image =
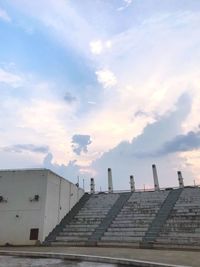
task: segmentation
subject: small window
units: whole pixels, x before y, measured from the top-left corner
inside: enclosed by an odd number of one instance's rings
[[[37,228],[32,228],[30,231],[30,240],[38,240],[39,229]]]

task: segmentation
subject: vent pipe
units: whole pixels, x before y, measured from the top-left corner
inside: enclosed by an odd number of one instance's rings
[[[131,192],[134,192],[135,190],[135,184],[134,177],[132,174],[130,177],[130,184]]]
[[[108,168],[108,192],[111,193],[113,192],[113,188],[112,177],[112,172],[111,168]]]
[[[182,175],[181,171],[177,171],[179,184],[179,188],[184,188],[184,184]]]
[[[155,191],[159,191],[160,190],[159,185],[157,171],[156,166],[154,163],[152,166],[153,173],[154,185]]]
[[[90,193],[93,194],[95,193],[95,187],[94,178],[91,178],[90,189]]]

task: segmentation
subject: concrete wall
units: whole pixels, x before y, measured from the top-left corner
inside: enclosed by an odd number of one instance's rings
[[[0,171],[0,195],[6,200],[0,203],[0,246],[9,243],[15,245],[33,245],[37,242],[30,239],[30,229],[35,228],[39,228],[39,235],[38,239],[41,243],[45,238],[80,198],[83,194],[83,190],[79,189],[70,182],[48,170],[42,169],[36,170],[18,170]],[[39,195],[39,201],[32,201],[35,195]]]
[[[76,186],[70,182],[62,178],[51,172],[48,172],[47,185],[46,204],[45,208],[44,227],[43,240],[62,219],[78,201],[82,196],[84,193],[84,191]],[[54,196],[56,195],[57,197]]]
[[[30,241],[30,228],[39,228],[39,239],[41,240],[43,236],[43,216],[45,207],[46,191],[46,183],[47,179],[45,171],[28,171],[24,170],[22,171],[0,171],[0,196],[3,196],[7,202],[0,202],[0,245],[4,245],[6,243],[21,245],[25,244],[30,245],[35,244],[35,241]],[[31,201],[35,194],[40,196],[39,201]]]

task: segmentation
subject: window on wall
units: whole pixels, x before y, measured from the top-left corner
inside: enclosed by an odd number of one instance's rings
[[[34,228],[30,229],[30,240],[38,240],[39,230],[38,228]]]

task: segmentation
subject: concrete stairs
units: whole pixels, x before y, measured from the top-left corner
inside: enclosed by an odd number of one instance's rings
[[[44,245],[85,246],[95,245],[100,246],[110,246],[141,247],[145,248],[154,247],[172,247],[185,248],[189,247],[200,248],[200,188],[196,187],[188,187],[181,189],[176,189],[147,192],[121,193],[113,193],[85,194],[81,199],[63,219],[59,225],[53,230],[45,240]]]
[[[140,246],[143,248],[147,248],[152,247],[152,245],[155,241],[159,234],[162,228],[170,214],[180,195],[182,191],[182,189],[174,189],[176,190],[171,190],[167,197],[163,203],[161,207],[156,216],[150,225],[148,229],[143,238]]]
[[[85,204],[71,220],[63,228],[57,235],[52,245],[88,245],[88,241],[95,231],[108,215],[108,214],[113,207],[120,195],[116,193],[102,193],[98,194],[92,194],[89,199]]]
[[[149,226],[155,217],[161,206],[168,194],[168,191],[162,191],[158,192],[136,192],[132,193],[130,197],[116,217],[108,228],[101,239],[98,243],[100,245],[112,245],[116,246],[120,244],[132,246],[139,245],[145,235],[146,231],[148,230]]]
[[[182,191],[180,196],[168,218],[155,242],[157,246],[186,248],[190,247],[196,248],[200,248],[200,188],[196,187],[185,187]]]
[[[72,220],[77,214],[82,207],[84,207],[84,206],[89,199],[90,197],[91,196],[87,193],[86,192],[78,202],[70,211],[52,231],[46,238],[44,242],[43,241],[43,245],[50,245],[51,243],[51,242],[55,241],[58,234],[63,230],[65,226],[71,222]]]
[[[95,244],[99,241],[110,225],[117,215],[121,210],[130,197],[131,195],[131,193],[121,193],[119,197],[104,219],[101,223],[95,230],[90,237],[88,241],[88,244]]]

